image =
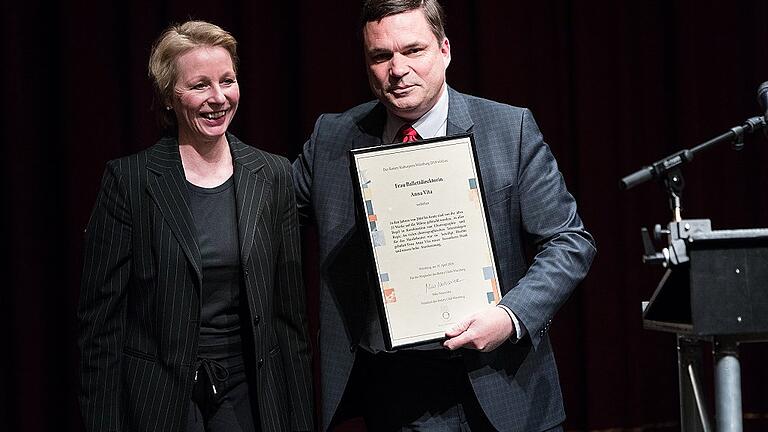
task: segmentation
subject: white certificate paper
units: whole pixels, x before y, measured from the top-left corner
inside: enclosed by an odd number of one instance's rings
[[[387,349],[395,349],[444,339],[446,330],[459,320],[488,306],[497,304],[500,299],[500,290],[490,233],[471,134],[412,143],[354,150],[350,152],[353,175],[357,183],[359,214],[364,216],[380,289],[379,306]]]

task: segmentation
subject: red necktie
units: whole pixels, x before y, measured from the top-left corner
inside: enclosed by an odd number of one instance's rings
[[[420,138],[417,131],[409,124],[404,124],[399,130],[396,136],[396,142],[413,142],[419,140]]]

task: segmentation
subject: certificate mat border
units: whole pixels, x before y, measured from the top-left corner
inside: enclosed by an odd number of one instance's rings
[[[378,269],[374,247],[368,227],[365,204],[357,160],[358,156],[387,151],[399,148],[418,147],[428,144],[459,140],[468,138],[472,154],[473,169],[476,175],[477,183],[487,236],[487,242],[490,247],[491,258],[500,297],[504,294],[502,279],[500,276],[496,256],[496,247],[493,240],[493,233],[479,164],[477,151],[473,133],[469,132],[413,142],[387,144],[349,150],[350,168],[353,182],[355,203],[355,211],[358,229],[365,233],[367,248],[370,256],[369,263],[369,279],[375,279],[377,288],[376,301],[384,340],[387,350],[400,349],[424,345],[432,343],[445,341],[446,337],[431,338],[403,344],[393,345],[387,318],[385,301],[383,297],[383,288]]]

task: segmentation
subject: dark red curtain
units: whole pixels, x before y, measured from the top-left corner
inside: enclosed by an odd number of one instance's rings
[[[670,221],[665,193],[653,183],[622,193],[617,180],[638,168],[675,151],[694,146],[760,113],[754,91],[768,76],[768,3],[761,1],[544,1],[540,2],[444,0],[453,57],[447,79],[457,90],[532,109],[580,206],[581,216],[598,241],[599,253],[590,274],[556,318],[552,334],[564,389],[568,430],[678,430],[676,359],[674,335],[642,330],[640,303],[650,298],[662,270],[641,265],[639,227]],[[193,18],[209,20],[231,31],[239,41],[241,106],[232,130],[245,142],[294,159],[319,113],[340,111],[370,99],[357,30],[358,1],[198,1],[67,2],[28,0],[3,2],[0,17],[2,108],[0,117],[2,226],[4,287],[0,291],[1,322],[6,335],[0,360],[0,429],[12,431],[81,431],[76,399],[77,361],[75,316],[81,268],[81,238],[106,160],[146,148],[157,139],[146,66],[151,43],[170,22]],[[715,228],[768,227],[768,178],[763,167],[768,160],[765,137],[749,136],[743,151],[735,152],[725,146],[703,153],[685,169],[684,217],[711,219]],[[766,347],[758,344],[742,346],[743,402],[747,428],[765,431],[768,414]],[[306,249],[310,298],[315,299],[317,275],[310,241]],[[711,363],[703,378],[711,399]]]

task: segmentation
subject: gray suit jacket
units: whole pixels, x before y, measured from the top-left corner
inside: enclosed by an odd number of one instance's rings
[[[81,407],[87,431],[183,431],[190,402],[199,333],[202,266],[177,140],[165,138],[147,150],[108,163],[100,191],[86,231],[85,258],[79,309],[81,364]],[[257,360],[251,391],[257,398],[262,431],[312,430],[312,397],[297,217],[289,163],[284,159],[243,144],[232,135],[228,135],[234,164],[234,176],[241,261],[249,319],[240,323],[253,337],[242,345],[253,349],[249,356]]]
[[[499,430],[527,432],[547,430],[565,419],[557,372],[547,333],[552,317],[586,274],[595,253],[594,240],[584,228],[576,210],[576,203],[567,190],[554,158],[543,139],[530,111],[462,94],[449,88],[448,135],[469,132],[474,134],[503,292],[501,303],[513,310],[529,334],[517,343],[507,342],[489,354],[464,349],[463,356],[476,396],[492,424]],[[321,272],[320,311],[320,347],[323,430],[327,428],[344,392],[364,325],[367,297],[367,255],[362,236],[356,226],[348,153],[350,149],[380,145],[386,118],[385,108],[378,102],[369,102],[340,114],[321,115],[299,158],[293,164],[300,220],[312,219],[317,224]],[[535,248],[535,257],[529,262],[526,258],[526,247]]]

